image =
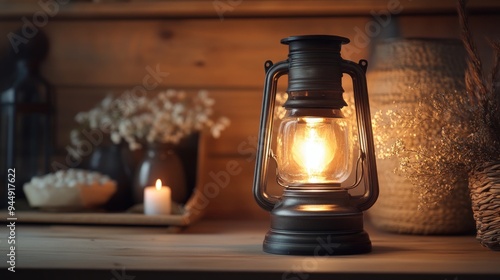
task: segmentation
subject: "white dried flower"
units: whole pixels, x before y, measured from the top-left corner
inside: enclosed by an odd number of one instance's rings
[[[211,119],[215,100],[209,97],[207,90],[201,90],[195,95],[190,95],[183,91],[170,89],[151,96],[144,96],[138,97],[128,91],[116,99],[108,96],[104,99],[94,108],[87,112],[80,112],[74,118],[80,125],[93,129],[105,129],[104,133],[109,133],[112,143],[119,143],[123,140],[128,143],[131,150],[141,148],[140,142],[152,142],[177,143],[185,137],[191,134],[207,128],[214,137],[219,137],[221,133],[229,124],[229,119],[223,117],[216,121]],[[78,130],[70,135],[72,143],[76,144],[81,140]]]
[[[113,131],[112,133],[111,131],[110,137],[111,141],[116,144],[119,144],[121,142],[121,138],[120,133],[119,133],[115,131]]]
[[[82,123],[85,122],[86,118],[86,114],[82,112],[80,112],[75,115],[75,119],[78,123]]]

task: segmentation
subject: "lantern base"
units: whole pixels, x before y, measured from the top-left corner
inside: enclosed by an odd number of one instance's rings
[[[371,242],[368,235],[363,228],[363,214],[352,202],[351,197],[346,190],[326,190],[288,189],[283,192],[281,200],[271,212],[271,228],[265,238],[263,248],[265,252],[276,254],[325,256],[330,255],[343,255],[367,253],[371,251]]]
[[[371,242],[368,235],[365,231],[349,234],[316,232],[318,233],[311,232],[303,233],[305,232],[282,231],[270,230],[267,234],[263,246],[264,252],[283,255],[302,255],[325,256],[342,255],[361,254],[371,252]]]

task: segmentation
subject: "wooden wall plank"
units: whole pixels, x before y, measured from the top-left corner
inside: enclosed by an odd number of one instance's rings
[[[264,62],[269,59],[276,61],[287,59],[287,47],[279,43],[280,39],[291,35],[304,34],[335,34],[351,37],[355,35],[354,27],[364,25],[367,18],[312,18],[308,19],[236,19],[224,21],[203,19],[195,20],[152,20],[130,21],[121,20],[113,21],[101,20],[80,22],[76,21],[51,21],[44,29],[50,38],[51,48],[48,60],[44,65],[43,72],[50,82],[57,86],[87,87],[92,86],[127,86],[142,85],[144,77],[149,74],[145,67],[157,68],[170,74],[161,81],[161,86],[188,87],[214,87],[237,88],[247,87],[260,88],[262,83]],[[346,57],[355,60],[363,57],[363,51]]]
[[[387,10],[391,7],[401,7],[401,14],[422,14],[455,13],[456,0],[444,0],[440,1],[428,0],[413,1],[409,0],[390,1],[386,0],[342,0],[330,1],[324,0],[302,1],[290,1],[278,0],[266,1],[258,0],[232,1],[218,1],[215,5],[213,0],[162,1],[154,0],[135,0],[126,2],[117,0],[106,0],[98,2],[76,1],[65,3],[68,1],[59,1],[57,18],[69,19],[98,18],[132,18],[171,17],[175,18],[200,17],[218,18],[221,13],[225,18],[246,17],[321,16],[356,15],[366,16],[372,11]],[[37,0],[5,0],[0,3],[0,17],[9,18],[30,15],[42,9]],[[472,11],[479,12],[491,12],[500,10],[500,2],[493,0],[470,1],[469,6]]]
[[[205,212],[205,217],[210,218],[230,218],[253,219],[264,218],[268,217],[268,213],[260,208],[255,201],[252,190],[253,176],[255,164],[253,160],[248,161],[244,158],[225,157],[221,158],[209,158],[205,172],[205,176],[202,179],[203,184],[201,190],[207,200]],[[235,169],[232,176],[228,170],[228,166],[232,167],[229,170]],[[225,183],[225,178],[228,178],[227,185]]]
[[[167,77],[162,77],[161,86],[191,88],[203,87],[210,88],[260,88],[262,84],[264,61],[268,59],[275,61],[286,59],[287,48],[279,43],[280,39],[290,35],[323,33],[343,35],[352,39],[352,43],[344,47],[343,57],[354,61],[367,57],[367,43],[360,39],[360,33],[367,28],[368,18],[312,18],[306,19],[235,19],[224,21],[202,19],[196,20],[87,21],[58,21],[50,22],[42,29],[47,32],[51,43],[51,50],[48,58],[43,67],[43,73],[54,86],[87,87],[128,87],[141,86],[145,77],[152,71],[146,67],[168,73]],[[438,37],[458,37],[459,31],[456,17],[452,16],[442,17],[400,17],[401,36]],[[473,20],[477,38],[486,34],[494,34],[498,16],[482,16]],[[3,34],[8,34],[16,24],[23,24],[16,21],[8,21],[0,28]],[[3,46],[8,43],[6,36],[1,36],[5,40]],[[368,42],[377,38],[368,36]]]

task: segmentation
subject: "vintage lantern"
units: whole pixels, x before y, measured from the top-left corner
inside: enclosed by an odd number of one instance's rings
[[[378,196],[378,184],[365,73],[367,65],[367,60],[361,60],[358,64],[342,59],[340,53],[341,45],[350,42],[347,38],[325,35],[308,35],[284,38],[281,43],[289,46],[289,59],[274,64],[270,61],[265,62],[266,74],[262,111],[260,123],[259,140],[253,187],[255,199],[262,208],[271,212],[271,228],[265,238],[263,248],[265,252],[277,254],[320,255],[333,255],[365,253],[371,251],[371,242],[368,235],[363,228],[363,212],[374,204]],[[359,138],[359,156],[356,165],[353,158],[353,143],[347,119],[343,115],[341,108],[347,105],[343,98],[342,77],[343,73],[348,74],[353,80],[356,115]],[[278,130],[275,153],[271,150],[273,118],[278,79],[284,74],[288,75],[288,98],[284,105],[286,114]],[[285,188],[280,197],[270,195],[266,190],[269,159],[275,159],[277,166],[277,182]],[[341,185],[350,175],[352,165],[356,166],[356,181],[350,186]],[[348,191],[358,185],[364,179],[364,194],[352,195]]]

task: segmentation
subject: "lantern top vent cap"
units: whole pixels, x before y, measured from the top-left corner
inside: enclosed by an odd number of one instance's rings
[[[289,45],[293,42],[302,41],[306,40],[309,41],[323,41],[325,42],[345,44],[349,43],[350,41],[348,38],[339,36],[331,35],[303,35],[299,36],[292,36],[282,39],[281,42],[282,44]]]

